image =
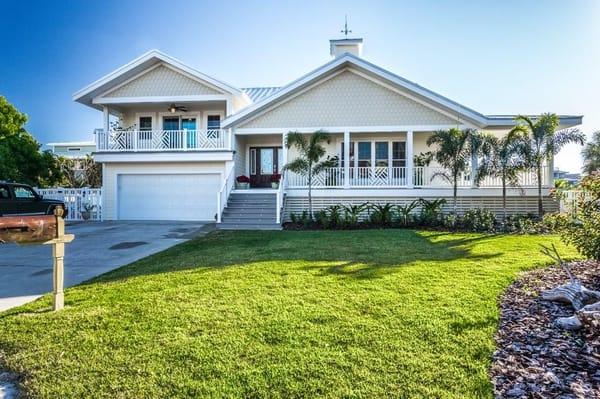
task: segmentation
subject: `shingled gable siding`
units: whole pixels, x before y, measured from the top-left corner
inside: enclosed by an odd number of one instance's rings
[[[107,94],[105,97],[133,97],[156,96],[200,95],[222,94],[221,92],[199,82],[163,65],[162,65],[142,75],[128,83]]]
[[[262,115],[238,127],[243,128],[325,127],[330,126],[371,126],[394,125],[443,125],[456,124],[456,120],[429,108],[361,76],[350,71],[346,71],[314,87],[292,99],[277,106]]]

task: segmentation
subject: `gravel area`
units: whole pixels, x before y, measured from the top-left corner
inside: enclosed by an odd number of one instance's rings
[[[552,267],[527,273],[509,287],[501,301],[501,317],[499,330],[496,337],[497,347],[490,372],[497,398],[600,398],[600,329],[572,332],[568,332],[554,326],[553,322],[557,317],[572,316],[573,310],[569,305],[542,300],[540,296],[542,291],[568,282],[568,278],[563,270],[557,267]],[[573,272],[589,289],[600,289],[600,262],[586,261],[572,263]]]

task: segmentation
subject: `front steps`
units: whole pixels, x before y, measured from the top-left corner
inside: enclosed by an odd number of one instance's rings
[[[216,226],[223,230],[282,230],[281,225],[276,223],[276,193],[270,192],[262,192],[255,190],[248,192],[242,192],[239,190],[231,193],[229,197],[227,206],[222,214],[221,223]]]

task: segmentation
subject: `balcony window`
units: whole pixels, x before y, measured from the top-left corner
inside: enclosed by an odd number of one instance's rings
[[[371,165],[371,142],[359,142],[358,145],[358,167],[370,167]]]
[[[406,142],[392,142],[392,167],[406,167]]]
[[[145,117],[140,117],[139,120],[139,130],[142,131],[151,131],[152,129],[152,117],[147,116]]]
[[[388,142],[375,142],[375,166],[380,167],[387,167],[389,164],[389,146]]]
[[[354,149],[355,147],[354,142],[350,142],[349,151],[350,167],[354,167]],[[343,141],[341,144],[341,157],[340,155],[341,163],[341,167],[345,167],[345,144]]]
[[[219,136],[220,130],[219,132],[221,119],[220,115],[208,115],[207,118],[207,130],[208,130],[207,134],[208,138],[218,138]]]

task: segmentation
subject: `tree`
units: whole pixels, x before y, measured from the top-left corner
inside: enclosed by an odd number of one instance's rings
[[[283,171],[288,170],[307,177],[308,189],[309,211],[309,219],[313,220],[312,197],[312,186],[313,176],[320,174],[325,168],[333,166],[330,159],[321,161],[327,150],[323,147],[323,143],[329,144],[331,139],[329,133],[319,129],[308,137],[298,132],[288,132],[285,144],[287,148],[295,147],[299,153],[297,158],[285,165]]]
[[[453,213],[457,215],[457,190],[459,177],[464,173],[468,172],[473,158],[477,157],[479,153],[485,152],[489,152],[489,135],[483,134],[473,129],[462,129],[452,128],[448,130],[440,130],[436,131],[427,139],[427,146],[437,145],[437,149],[433,153],[433,157],[439,165],[443,167],[447,171],[435,173],[432,178],[440,176],[452,184],[453,190]]]
[[[591,141],[587,143],[582,153],[584,161],[584,165],[583,169],[584,173],[590,175],[595,172],[600,172],[600,130],[593,133]]]
[[[0,95],[0,180],[6,180],[19,182],[37,186],[51,185],[61,180],[62,176],[58,167],[55,156],[50,151],[40,152],[40,144],[25,130],[24,125],[27,121],[27,116],[19,111],[4,98]]]
[[[553,113],[545,113],[534,119],[521,115],[516,118],[518,125],[514,128],[527,132],[527,158],[530,169],[535,171],[537,179],[538,197],[538,217],[543,216],[542,177],[544,164],[560,151],[566,144],[573,143],[583,145],[585,141],[585,136],[577,129],[567,129],[556,131],[559,127],[560,121],[557,115]]]
[[[527,138],[526,133],[522,128],[518,127],[511,130],[507,135],[500,138],[492,136],[488,138],[491,151],[483,157],[481,164],[478,169],[476,179],[478,183],[486,176],[496,177],[501,179],[502,189],[502,195],[503,217],[505,221],[507,217],[506,200],[507,186],[519,187],[518,177],[520,172],[527,169],[528,164],[527,153]]]
[[[93,160],[92,156],[88,154],[83,158],[76,159],[63,157],[58,157],[57,161],[63,176],[63,186],[72,188],[87,187],[96,188],[101,186],[102,182],[102,170],[100,165]]]

